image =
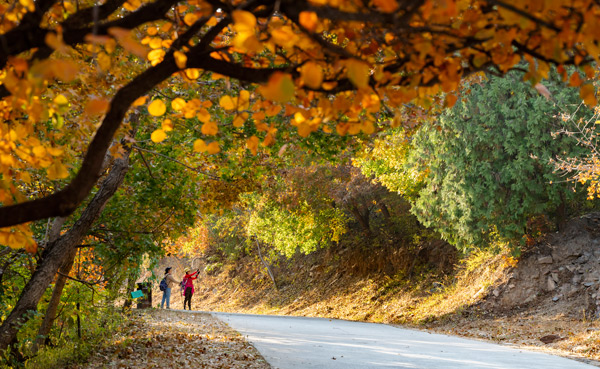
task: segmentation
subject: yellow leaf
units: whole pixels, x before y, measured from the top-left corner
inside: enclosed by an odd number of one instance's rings
[[[175,51],[174,54],[174,58],[177,66],[181,69],[185,69],[187,61],[187,57],[184,53],[179,51]]]
[[[316,28],[318,20],[317,14],[315,12],[311,11],[302,11],[299,15],[299,23],[310,32],[314,31]]]
[[[456,95],[452,94],[447,94],[445,98],[445,107],[446,107],[450,108],[454,106],[457,100],[458,99]]]
[[[151,63],[152,67],[158,64],[163,61],[165,53],[166,52],[162,49],[157,49],[150,51],[147,56],[147,58]]]
[[[158,49],[162,47],[162,39],[158,37],[155,37],[150,40],[149,45],[152,49]]]
[[[170,119],[166,119],[162,122],[161,126],[162,130],[166,132],[172,131],[174,127],[173,123]]]
[[[68,51],[68,47],[64,43],[62,38],[62,34],[57,35],[56,33],[52,32],[48,32],[46,35],[45,39],[45,43],[53,49],[64,53]]]
[[[215,154],[219,152],[220,152],[220,147],[218,143],[219,142],[211,142],[207,147],[207,152],[210,154]]]
[[[35,10],[35,5],[34,0],[19,0],[19,3],[24,7],[30,12],[34,12]]]
[[[140,106],[145,104],[148,98],[147,96],[142,96],[135,100],[132,105],[135,107]]]
[[[161,142],[167,138],[167,136],[164,130],[160,129],[156,129],[151,135],[151,140],[156,143],[157,143]]]
[[[159,99],[156,99],[152,101],[148,107],[148,112],[153,116],[162,116],[166,111],[166,106],[163,101]]]
[[[235,108],[235,104],[231,96],[225,95],[220,98],[219,105],[225,109],[228,110],[232,110]]]
[[[47,172],[48,178],[52,180],[61,179],[68,177],[69,174],[67,169],[61,162],[57,161],[56,160],[53,164],[48,167]]]
[[[112,62],[111,57],[105,53],[103,52],[99,52],[97,58],[98,64],[101,69],[101,70],[106,71],[110,69]]]
[[[312,128],[310,124],[306,123],[301,123],[303,124],[298,125],[298,133],[301,137],[305,138],[309,136],[312,131]]]
[[[44,157],[46,154],[46,148],[40,145],[35,147],[32,149],[34,155],[39,158],[42,157]]]
[[[247,113],[241,113],[234,118],[233,122],[233,126],[238,128],[243,126],[247,120],[249,116],[249,114]]]
[[[294,47],[297,43],[299,38],[294,32],[291,27],[287,26],[283,26],[275,29],[271,31],[271,36],[274,42],[279,45],[285,48],[290,48]]]
[[[175,98],[171,103],[171,105],[172,109],[176,111],[180,111],[184,109],[186,107],[186,103],[187,104],[185,100],[181,98]]]
[[[59,156],[63,155],[64,151],[62,148],[49,147],[45,149],[49,154],[56,157]]]
[[[280,102],[286,102],[292,99],[294,95],[295,91],[295,87],[294,83],[289,74],[285,74],[280,72],[275,72],[269,79],[267,85],[258,87],[258,91],[267,99]]]
[[[580,86],[583,82],[580,77],[579,73],[576,70],[571,76],[570,80],[569,82],[570,86],[576,87]]]
[[[247,138],[246,145],[247,149],[248,149],[253,153],[251,154],[256,155],[259,142],[259,140],[257,137],[253,135],[253,136],[248,139]]]
[[[64,95],[60,94],[54,98],[54,103],[58,105],[66,105],[68,104],[68,100],[67,99]]]
[[[95,115],[104,114],[107,110],[109,106],[109,102],[107,100],[103,99],[93,99],[88,102],[86,106],[85,113],[87,115],[91,116]]]
[[[256,18],[253,13],[246,11],[240,10],[236,10],[232,12],[232,16],[236,30],[237,31],[242,31],[253,30],[257,23]]]
[[[210,121],[211,116],[207,109],[203,108],[200,108],[196,116],[200,122],[206,123],[209,121]]]
[[[185,75],[188,79],[193,80],[198,79],[200,76],[200,71],[196,68],[189,68],[184,70]]]
[[[196,14],[192,13],[189,13],[184,16],[184,23],[189,26],[191,26],[198,20],[198,16]]]
[[[31,177],[29,173],[27,172],[22,172],[18,175],[20,176],[20,180],[26,183],[31,183]]]
[[[321,66],[314,62],[310,61],[301,67],[300,74],[301,72],[301,79],[305,85],[312,89],[316,89],[320,88],[323,80],[323,70]]]
[[[204,135],[216,135],[218,132],[218,125],[214,122],[210,121],[206,123],[205,122],[202,126],[201,131]]]
[[[108,33],[114,37],[124,49],[130,52],[139,57],[144,58],[147,54],[147,48],[140,44],[134,39],[132,35],[132,31],[125,29],[116,27],[108,28]]]
[[[246,90],[241,90],[240,93],[238,100],[238,110],[245,110],[249,108],[249,106],[250,92]]]
[[[359,88],[363,88],[368,86],[370,69],[368,65],[361,61],[354,59],[350,59],[346,61],[347,73],[349,79],[355,86]]]
[[[200,139],[196,139],[194,143],[194,152],[203,152],[207,151],[207,146],[204,140]]]
[[[276,115],[281,112],[282,108],[282,106],[280,105],[272,105],[268,107],[265,112],[267,116],[271,117]]]
[[[593,106],[597,105],[597,100],[595,94],[595,89],[591,82],[580,87],[580,96],[585,103],[589,106],[593,107]]]

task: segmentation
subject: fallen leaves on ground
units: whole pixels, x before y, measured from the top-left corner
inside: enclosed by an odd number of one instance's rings
[[[266,369],[271,368],[254,347],[249,344],[240,334],[230,328],[224,323],[206,313],[148,309],[140,311],[134,311],[130,323],[121,333],[114,336],[112,342],[90,359],[89,363],[74,368],[80,369],[119,368],[135,369],[140,368],[229,368]]]

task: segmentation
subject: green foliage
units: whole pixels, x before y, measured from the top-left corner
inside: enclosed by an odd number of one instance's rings
[[[81,339],[71,336],[53,347],[47,346],[40,350],[35,357],[26,361],[24,365],[25,369],[50,369],[63,367],[84,362],[96,352],[100,346],[107,341],[118,331],[125,322],[125,316],[116,309],[108,308],[94,309],[85,315],[84,334]]]
[[[259,241],[270,245],[283,255],[290,257],[297,251],[307,254],[327,245],[331,242],[336,242],[346,230],[346,216],[340,209],[334,208],[316,210],[311,208],[308,204],[304,203],[292,210],[285,209],[273,201],[262,200],[250,217],[246,229],[248,236],[256,236]]]
[[[406,164],[412,149],[412,134],[402,129],[388,132],[380,138],[375,139],[369,147],[365,148],[357,157],[353,159],[353,164],[357,166],[366,177],[373,178],[391,191],[398,193],[407,199],[413,199],[417,197],[420,189],[422,188],[425,172],[416,167],[408,167]]]
[[[414,203],[412,211],[424,225],[435,228],[448,241],[458,246],[483,245],[493,239],[512,242],[513,248],[524,241],[524,235],[528,232],[527,223],[532,217],[545,214],[560,217],[556,210],[575,195],[567,185],[559,183],[560,179],[548,164],[549,160],[559,153],[576,155],[577,149],[573,140],[566,137],[553,138],[551,133],[559,128],[559,106],[579,103],[578,91],[553,80],[543,81],[553,95],[548,100],[523,81],[521,73],[512,73],[503,78],[491,77],[489,81],[465,86],[461,100],[451,109],[445,110],[435,124],[424,126],[414,139],[408,169],[427,173],[425,184]]]

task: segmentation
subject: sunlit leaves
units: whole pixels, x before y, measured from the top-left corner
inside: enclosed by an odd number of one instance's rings
[[[179,51],[175,51],[174,54],[175,61],[177,66],[181,69],[185,69],[187,61],[187,56],[183,53]]]
[[[369,66],[365,63],[361,61],[354,59],[348,59],[346,63],[348,77],[354,85],[358,88],[363,88],[368,86],[369,76],[370,70]]]
[[[256,17],[251,12],[240,10],[236,10],[232,12],[232,16],[234,23],[233,27],[236,32],[236,34],[233,40],[233,44],[239,49],[244,51],[257,52],[262,50],[262,46],[255,34],[255,29],[257,22]]]
[[[147,49],[143,46],[135,39],[130,30],[114,27],[108,30],[109,34],[111,34],[124,49],[139,57],[144,58],[147,54]]]
[[[167,138],[167,136],[166,132],[162,129],[156,129],[151,135],[151,140],[156,143],[159,143],[163,141]]]
[[[303,82],[307,87],[311,88],[316,89],[320,88],[323,80],[324,75],[322,67],[318,64],[314,62],[308,62],[301,67],[301,78]]]
[[[270,78],[267,84],[258,88],[258,91],[267,99],[279,102],[286,102],[292,99],[294,95],[295,91],[295,85],[293,81],[289,75],[281,72],[275,72]]]
[[[162,116],[166,111],[166,106],[163,101],[159,99],[155,99],[150,103],[148,107],[148,112],[153,116],[157,116],[155,117]]]
[[[595,90],[594,86],[590,83],[586,84],[584,84],[580,89],[580,95],[583,101],[589,106],[593,106],[597,105],[597,100],[595,94]]]
[[[47,170],[48,178],[52,180],[61,179],[68,177],[69,173],[66,167],[59,161],[54,161]]]
[[[316,13],[312,11],[302,11],[299,15],[299,23],[305,28],[309,31],[315,31],[316,27],[317,27],[318,17]]]
[[[214,122],[210,121],[203,124],[201,130],[202,134],[207,135],[216,135],[218,132],[218,125]]]

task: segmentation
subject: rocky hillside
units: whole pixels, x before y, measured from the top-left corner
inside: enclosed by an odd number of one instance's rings
[[[563,231],[552,234],[526,252],[520,259],[518,265],[507,273],[505,279],[490,289],[487,297],[481,307],[499,312],[511,311],[515,309],[523,309],[540,314],[551,316],[561,315],[579,319],[599,319],[600,312],[600,212],[572,220]]]

